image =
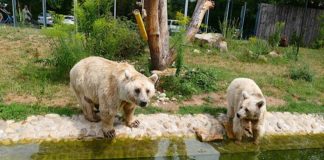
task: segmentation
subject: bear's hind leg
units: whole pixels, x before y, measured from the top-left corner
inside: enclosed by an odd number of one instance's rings
[[[91,122],[98,122],[100,121],[100,117],[96,114],[94,110],[95,106],[95,104],[91,103],[88,102],[85,96],[81,99],[82,110],[84,114],[85,118]]]
[[[126,102],[122,107],[123,107],[125,118],[126,126],[130,127],[131,128],[137,128],[139,126],[140,122],[137,120],[133,120],[134,118],[134,113],[136,106],[132,104]]]

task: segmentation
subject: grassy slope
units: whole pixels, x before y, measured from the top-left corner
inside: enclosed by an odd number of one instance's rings
[[[217,83],[219,93],[224,94],[227,87],[231,80],[237,77],[248,77],[254,79],[260,86],[265,94],[275,97],[283,99],[288,102],[286,106],[270,109],[273,111],[285,111],[309,113],[313,113],[324,112],[324,50],[301,49],[301,54],[298,62],[291,61],[283,59],[273,59],[269,58],[267,62],[259,62],[251,63],[243,62],[235,58],[245,50],[247,42],[241,41],[237,41],[229,44],[230,53],[219,53],[219,51],[213,49],[208,54],[206,49],[199,48],[203,53],[196,53],[192,52],[193,48],[188,47],[185,56],[185,62],[188,67],[198,67],[216,70],[219,81]],[[73,109],[56,110],[49,107],[44,107],[44,110],[41,106],[53,106],[52,100],[59,99],[64,99],[69,106],[75,106],[75,100],[66,83],[49,81],[47,77],[48,70],[30,66],[36,65],[31,61],[37,56],[44,57],[48,57],[50,50],[49,40],[42,36],[39,30],[29,29],[16,29],[5,27],[0,27],[0,52],[1,56],[0,63],[1,72],[0,73],[0,119],[6,119],[11,118],[18,119],[22,119],[31,114],[43,114],[51,112],[68,115],[79,112]],[[301,80],[293,81],[287,76],[289,67],[307,63],[315,74],[315,79],[311,82],[306,82]],[[9,93],[20,95],[29,95],[38,98],[34,105],[20,105],[16,104],[8,105],[4,105],[2,101]],[[195,113],[209,113],[214,114],[226,111],[223,109],[212,109],[213,106],[217,106],[217,104],[210,104],[198,107],[192,107],[180,108],[178,113],[182,114]],[[162,110],[153,108],[151,109],[139,109],[136,113],[153,113],[162,112]],[[135,63],[139,66],[144,67],[139,63]]]
[[[283,58],[279,58],[273,59],[269,57],[267,62],[253,62],[255,63],[242,62],[233,55],[243,54],[241,52],[246,50],[246,42],[236,41],[236,47],[230,46],[230,50],[229,53],[220,53],[216,50],[212,50],[212,52],[208,53],[201,47],[202,53],[200,54],[189,52],[186,55],[186,61],[188,65],[192,67],[213,68],[219,72],[218,76],[220,80],[219,82],[220,90],[224,92],[231,81],[232,80],[237,77],[246,77],[254,79],[261,88],[265,94],[271,96],[283,99],[289,103],[300,103],[309,104],[306,106],[311,106],[311,105],[324,107],[324,50],[315,50],[302,48],[300,52],[299,61],[295,62],[295,61]],[[293,81],[288,76],[290,68],[295,66],[307,64],[315,75],[314,79],[311,83],[301,80]]]
[[[50,40],[44,37],[40,32],[40,30],[34,29],[17,29],[10,27],[0,26],[0,56],[3,58],[0,58],[0,102],[6,99],[22,99],[21,101],[34,98],[33,104],[37,104],[49,106],[60,104],[64,105],[75,104],[74,96],[70,92],[67,84],[59,82],[54,82],[48,79],[48,70],[33,66],[38,66],[32,61],[37,57],[48,57],[51,52],[50,44]],[[9,96],[7,95],[18,95],[16,96]]]

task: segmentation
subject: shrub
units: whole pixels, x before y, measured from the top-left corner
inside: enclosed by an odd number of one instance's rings
[[[84,45],[84,37],[80,34],[74,34],[74,26],[68,25],[60,24],[55,26],[51,29],[47,29],[43,32],[48,36],[53,38],[52,45],[52,49],[53,51],[50,57],[46,59],[37,59],[36,62],[40,62],[44,64],[55,68],[51,77],[56,80],[67,80],[69,76],[69,72],[72,67],[76,63],[80,60],[90,55]]]
[[[324,48],[324,13],[322,14],[318,17],[318,19],[320,23],[320,27],[319,34],[317,36],[315,41],[312,45],[312,47],[316,49],[323,48]]]
[[[87,47],[93,54],[103,56],[107,58],[112,59],[120,57],[124,57],[130,55],[135,55],[144,52],[144,44],[136,30],[136,26],[133,22],[123,19],[114,19],[111,14],[112,0],[86,0],[80,4],[77,11],[79,31],[85,34]]]
[[[250,44],[248,48],[250,53],[249,54],[250,58],[255,59],[259,58],[260,55],[265,55],[269,53],[270,49],[270,47],[266,41],[261,39],[255,38],[250,38],[249,40]]]
[[[313,80],[313,74],[310,70],[309,66],[307,65],[302,66],[292,67],[289,71],[289,77],[294,80],[304,80],[310,82]]]
[[[286,49],[284,53],[285,53],[285,58],[290,59],[297,61],[298,59],[298,55],[297,46],[293,45],[291,46],[290,47]]]
[[[161,87],[166,90],[169,96],[182,95],[186,97],[190,97],[194,94],[199,94],[199,93],[215,91],[217,89],[216,82],[217,81],[216,74],[215,70],[209,69],[208,70],[204,69],[194,69],[192,70],[188,70],[184,75],[176,77],[175,76],[167,77],[162,77],[160,87]]]
[[[275,25],[275,29],[273,34],[269,36],[269,37],[268,41],[271,46],[274,47],[278,47],[280,42],[281,34],[284,28],[285,24],[284,22],[277,22]]]
[[[53,49],[55,49],[52,56],[53,57],[52,61],[53,60],[52,64],[55,66],[54,75],[60,79],[68,79],[70,69],[80,60],[90,55],[88,53],[82,44],[82,40],[78,37],[73,37],[73,36],[67,39],[60,38],[58,43],[60,44],[58,46]]]
[[[111,17],[109,18],[101,18],[94,21],[93,28],[90,35],[87,43],[90,51],[95,54],[103,56],[110,59],[118,58],[133,55],[137,55],[144,52],[144,43],[139,35],[135,30],[135,25],[131,22],[126,20],[122,20],[118,19],[116,20]]]
[[[185,38],[185,31],[186,33],[185,27],[189,22],[189,18],[185,17],[182,13],[178,12],[176,14],[176,18],[181,26],[180,28],[180,32],[176,33],[175,35],[171,37],[171,45],[175,50],[177,54],[176,60],[175,61],[176,71],[176,75],[179,76],[184,64],[184,60]]]
[[[225,22],[225,21],[223,22],[219,21],[219,25],[221,32],[226,39],[229,40],[236,38],[238,38],[238,34],[236,29],[238,25],[238,20],[235,19],[229,22]]]

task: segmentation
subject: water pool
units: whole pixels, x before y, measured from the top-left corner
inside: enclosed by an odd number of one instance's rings
[[[264,159],[303,160],[307,159],[316,160],[324,160],[324,134],[319,135],[291,136],[270,136],[266,137],[261,141],[260,145],[256,146],[249,142],[244,142],[238,145],[230,141],[226,141],[206,143],[201,142],[194,139],[164,138],[153,140],[129,140],[131,139],[107,141],[109,140],[68,141],[33,143],[26,144],[4,145],[0,146],[0,160],[11,159],[190,159],[215,160],[219,159],[224,160],[237,160],[242,159],[246,160],[253,159]]]

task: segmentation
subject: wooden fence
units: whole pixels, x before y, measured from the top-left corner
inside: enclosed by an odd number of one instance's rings
[[[304,33],[303,36],[303,44],[308,45],[312,43],[316,38],[319,32],[320,24],[319,15],[324,14],[324,10],[314,9],[307,9],[305,12],[305,8],[301,8],[288,6],[277,6],[268,4],[261,3],[259,6],[256,22],[256,26],[255,31],[256,36],[260,38],[267,39],[274,31],[276,22],[284,22],[285,24],[284,30],[281,35],[287,37],[288,41],[295,31],[298,36],[302,29]]]

